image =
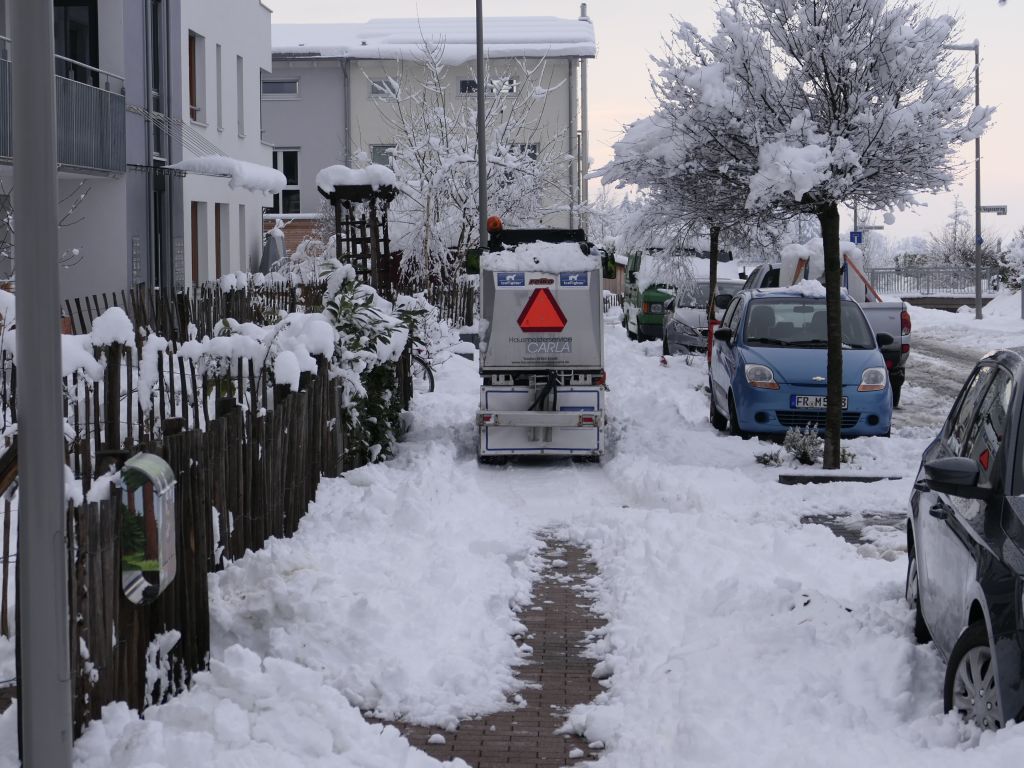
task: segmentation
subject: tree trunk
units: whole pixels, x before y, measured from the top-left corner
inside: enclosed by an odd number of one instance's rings
[[[841,262],[839,236],[840,220],[837,203],[831,202],[818,207],[817,214],[821,227],[824,252],[827,334],[827,408],[823,465],[825,469],[838,469],[840,465],[840,442],[843,388],[842,383],[842,335],[840,298],[841,290]]]
[[[717,291],[717,278],[719,251],[719,242],[720,228],[716,226],[710,226],[710,253],[709,276],[709,299],[707,308],[709,337],[713,330],[716,317],[716,312],[715,299]],[[709,338],[707,343],[711,344],[711,339]]]

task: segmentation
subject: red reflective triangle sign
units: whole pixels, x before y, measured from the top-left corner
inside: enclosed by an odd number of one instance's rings
[[[567,322],[566,318],[551,292],[548,288],[541,288],[534,291],[527,302],[518,320],[519,327],[525,332],[559,332],[563,330]]]

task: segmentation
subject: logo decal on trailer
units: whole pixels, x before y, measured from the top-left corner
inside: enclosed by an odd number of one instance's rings
[[[496,283],[498,288],[517,287],[525,287],[525,273],[521,272],[496,272]]]
[[[589,274],[586,272],[574,273],[562,272],[560,275],[560,287],[588,287],[589,283]]]
[[[563,331],[567,322],[566,318],[549,288],[542,288],[534,291],[527,302],[518,320],[519,327],[525,332],[545,332],[550,333]]]

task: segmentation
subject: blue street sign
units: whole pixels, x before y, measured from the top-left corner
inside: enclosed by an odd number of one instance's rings
[[[976,245],[981,246],[984,242],[984,241],[983,237],[979,235],[976,239]]]
[[[858,245],[862,244],[863,240],[863,231],[850,231],[850,242],[853,244]]]

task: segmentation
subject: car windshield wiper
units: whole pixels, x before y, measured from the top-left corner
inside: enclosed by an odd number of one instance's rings
[[[750,343],[770,345],[781,346],[790,346],[791,342],[782,339],[763,337],[746,338],[746,342]]]

